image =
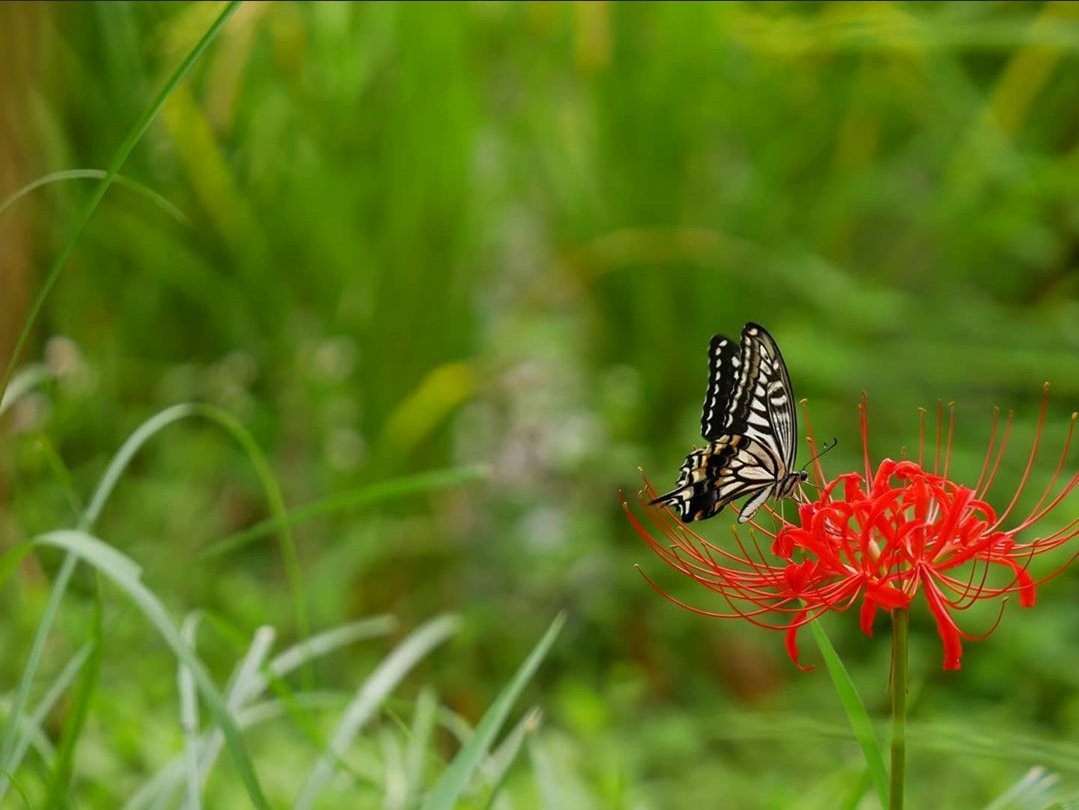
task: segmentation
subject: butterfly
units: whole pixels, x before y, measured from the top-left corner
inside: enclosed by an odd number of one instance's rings
[[[702,449],[693,449],[681,467],[675,488],[650,502],[675,508],[684,523],[710,518],[734,500],[751,495],[740,511],[739,522],[747,523],[768,499],[791,497],[808,475],[805,471],[792,471],[796,455],[797,421],[788,371],[774,339],[762,326],[751,322],[744,325],[738,345],[720,334],[712,338],[709,351],[710,373],[701,419],[701,434],[710,443]]]

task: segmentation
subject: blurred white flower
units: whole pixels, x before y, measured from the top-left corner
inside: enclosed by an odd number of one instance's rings
[[[9,429],[12,434],[26,433],[39,429],[42,425],[49,411],[49,399],[39,391],[31,391],[24,394],[10,405],[10,416]]]
[[[93,369],[85,360],[77,343],[69,337],[58,335],[47,340],[44,352],[44,362],[50,373],[57,381],[58,385],[68,394],[76,396],[86,396],[96,388],[97,379]]]
[[[312,371],[316,377],[329,381],[340,381],[350,376],[355,368],[358,353],[355,341],[349,337],[337,336],[320,341],[314,348],[312,360]]]
[[[329,464],[338,471],[345,472],[353,471],[362,464],[366,456],[367,444],[363,437],[357,430],[347,427],[339,427],[330,431],[326,438],[325,451],[326,458]]]

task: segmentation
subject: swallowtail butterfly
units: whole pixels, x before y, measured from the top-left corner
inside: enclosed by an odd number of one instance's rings
[[[675,508],[684,523],[710,518],[731,502],[746,495],[751,496],[741,509],[739,522],[748,522],[768,498],[792,497],[797,487],[808,477],[806,471],[792,471],[796,455],[797,421],[789,376],[776,342],[763,327],[754,323],[744,325],[739,345],[719,334],[713,337],[709,349],[710,375],[701,418],[701,435],[711,443],[702,449],[694,449],[683,462],[675,488],[651,502]]]

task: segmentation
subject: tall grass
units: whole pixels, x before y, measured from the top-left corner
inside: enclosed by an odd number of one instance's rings
[[[958,400],[955,474],[976,476],[993,405],[1018,409],[1015,443],[1030,432],[1042,379],[1053,380],[1056,419],[1076,409],[1075,143],[1079,22],[1070,4],[330,4],[82,4],[47,6],[26,43],[42,55],[26,107],[5,112],[34,134],[23,176],[0,188],[0,217],[25,216],[35,297],[0,396],[0,542],[4,551],[0,675],[9,802],[69,801],[86,807],[270,804],[304,801],[420,807],[442,776],[467,786],[463,807],[707,807],[720,781],[735,807],[841,807],[869,787],[825,677],[791,672],[770,641],[665,609],[632,572],[641,555],[621,523],[614,492],[634,485],[637,465],[672,476],[695,433],[708,337],[756,319],[777,336],[819,433],[841,437],[829,473],[857,461],[855,407],[860,390],[869,392],[875,453],[894,456],[917,439],[919,405]],[[1006,621],[955,681],[932,672],[932,623],[913,615],[911,665],[920,683],[910,725],[912,798],[969,807],[1043,788],[1038,764],[1060,773],[1059,796],[1075,786],[1071,694],[1079,683],[1073,618],[1061,607],[1022,629]],[[526,711],[492,736],[482,720],[559,608],[573,615],[537,676],[544,724]],[[339,726],[367,682],[431,619],[450,612],[458,628],[377,702],[368,691],[355,738]],[[827,629],[856,684],[881,683],[888,661],[879,646],[838,625]],[[394,615],[386,645],[304,647],[370,617]],[[300,658],[279,675],[263,627]],[[474,723],[483,752],[449,766]],[[1024,739],[1000,762],[978,739]],[[886,695],[863,690],[869,719],[886,710]],[[15,321],[16,297],[0,294],[0,318]],[[197,636],[179,632],[191,611],[200,611]]]

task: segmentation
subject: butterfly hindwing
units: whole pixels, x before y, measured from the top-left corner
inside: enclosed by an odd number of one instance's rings
[[[740,346],[722,335],[717,335],[712,338],[709,349],[709,379],[702,411],[701,431],[703,438],[715,441],[727,426],[731,405],[731,400],[740,376],[742,350]]]
[[[711,517],[733,500],[772,487],[772,476],[767,473],[768,454],[760,445],[741,435],[722,435],[706,447],[690,453],[680,469],[678,481],[674,490],[656,499],[676,509],[684,523]]]

